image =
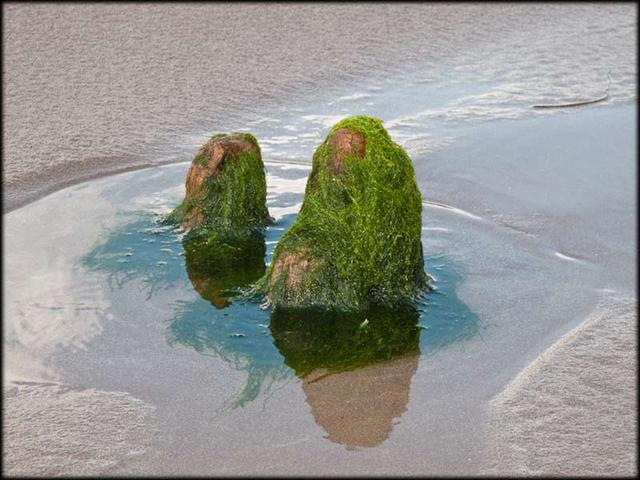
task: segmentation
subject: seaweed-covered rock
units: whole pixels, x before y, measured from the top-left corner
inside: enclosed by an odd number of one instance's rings
[[[216,134],[199,149],[188,171],[186,181],[186,194],[183,202],[165,220],[171,223],[179,223],[187,232],[182,242],[192,271],[204,272],[209,276],[225,275],[233,268],[252,267],[264,254],[263,228],[270,220],[266,204],[266,180],[259,145],[251,134]]]
[[[192,162],[187,174],[185,200],[168,216],[168,221],[180,223],[183,228],[191,230],[196,228],[201,230],[216,229],[223,227],[262,227],[269,219],[266,203],[266,183],[260,149],[257,140],[250,134],[233,133],[229,134],[216,134],[201,147]]]
[[[262,291],[276,308],[319,308],[343,311],[361,310],[374,305],[386,305],[411,302],[425,285],[421,232],[422,197],[416,183],[412,162],[404,150],[392,141],[379,119],[365,116],[357,116],[343,120],[334,126],[326,139],[314,153],[312,170],[307,183],[304,201],[296,221],[278,244],[271,264],[261,284]]]

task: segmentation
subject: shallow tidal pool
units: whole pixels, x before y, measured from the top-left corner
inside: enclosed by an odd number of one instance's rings
[[[470,338],[479,330],[478,319],[456,295],[456,288],[463,277],[462,267],[444,256],[426,256],[425,263],[435,280],[433,291],[423,294],[414,307],[398,308],[379,308],[352,315],[337,315],[324,312],[276,313],[260,303],[262,299],[251,292],[251,285],[264,274],[278,240],[295,220],[296,213],[281,213],[299,207],[309,169],[272,162],[269,166],[269,184],[275,192],[283,181],[298,189],[270,195],[269,206],[276,215],[276,222],[265,230],[265,261],[232,279],[211,277],[192,271],[185,262],[181,241],[182,234],[179,228],[161,224],[162,215],[152,208],[129,212],[117,212],[116,216],[124,216],[128,219],[106,235],[104,243],[100,243],[83,256],[80,265],[90,275],[96,273],[104,275],[113,304],[123,303],[121,291],[131,288],[138,282],[141,302],[153,303],[161,299],[164,292],[174,297],[172,317],[166,322],[167,346],[171,348],[190,348],[201,354],[220,358],[234,368],[247,374],[246,384],[229,403],[235,407],[243,406],[291,375],[297,375],[305,382],[319,374],[323,376],[389,360],[402,355],[431,355],[450,343]],[[161,169],[162,174],[178,179],[184,166]],[[127,181],[131,191],[137,191],[144,176]],[[372,444],[364,438],[359,443]]]
[[[198,401],[208,396],[212,407],[205,409],[207,415],[230,416],[259,404],[262,411],[283,408],[272,398],[277,391],[293,383],[300,385],[309,412],[304,415],[318,426],[310,434],[348,449],[380,446],[387,439],[409,405],[411,383],[421,363],[451,345],[473,338],[483,326],[477,317],[455,293],[464,276],[464,267],[442,253],[425,256],[425,268],[433,278],[433,291],[424,293],[414,306],[403,308],[378,308],[359,314],[338,316],[320,312],[304,314],[274,314],[251,290],[251,284],[264,273],[279,238],[292,225],[303,198],[309,166],[267,161],[268,207],[276,221],[265,230],[266,253],[263,264],[229,287],[225,281],[191,272],[185,262],[181,229],[161,224],[162,216],[181,200],[187,164],[177,164],[118,175],[66,189],[19,211],[42,221],[20,223],[27,215],[16,215],[15,226],[36,242],[11,251],[16,261],[20,251],[30,288],[10,295],[14,314],[30,321],[9,325],[11,352],[8,358],[8,378],[20,385],[70,385],[80,388],[130,392],[170,417],[156,413],[154,423],[161,430],[189,411],[189,423],[201,421],[195,413],[204,406]],[[215,376],[224,387],[205,393],[208,375]],[[425,221],[423,233],[448,231],[433,221]],[[160,441],[176,443],[175,426],[168,435],[154,433]],[[55,218],[55,233],[41,231]],[[225,442],[224,430],[208,441]],[[151,447],[142,457],[167,445]],[[19,276],[9,276],[17,285]],[[30,362],[14,361],[28,357]]]

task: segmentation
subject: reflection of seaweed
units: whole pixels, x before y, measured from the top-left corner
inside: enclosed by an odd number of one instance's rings
[[[128,282],[140,281],[148,302],[161,290],[182,289],[191,284],[201,298],[187,301],[179,300],[175,302],[175,313],[169,324],[169,345],[181,344],[192,348],[202,354],[219,357],[236,369],[247,372],[248,376],[245,387],[232,404],[239,406],[255,399],[262,390],[267,391],[271,384],[290,375],[290,371],[283,365],[281,357],[270,340],[267,326],[269,315],[243,296],[245,287],[264,273],[264,238],[260,236],[253,239],[254,249],[247,251],[247,259],[242,265],[232,269],[222,269],[212,265],[208,272],[200,256],[194,263],[188,249],[182,262],[183,247],[179,228],[161,224],[159,219],[146,212],[139,212],[133,221],[126,223],[110,235],[105,242],[97,246],[83,258],[83,264],[90,270],[108,272],[107,283],[113,291],[125,288]],[[212,308],[212,303],[218,307],[229,307],[220,312]],[[232,305],[229,298],[238,298]]]
[[[176,261],[182,254],[182,246],[180,242],[179,229],[170,225],[162,225],[149,213],[137,212],[135,221],[127,223],[108,237],[107,241],[97,246],[83,258],[83,264],[91,270],[108,272],[107,282],[112,290],[120,289],[133,280],[140,280],[148,301],[158,291],[172,288],[176,282],[181,280],[184,269],[181,261]]]
[[[302,381],[302,389],[316,423],[325,430],[330,441],[352,447],[376,447],[387,439],[393,428],[393,419],[402,415],[406,410],[412,378],[418,367],[420,350],[432,353],[449,343],[471,337],[478,329],[477,318],[457,297],[454,290],[462,278],[461,272],[443,258],[433,258],[426,260],[438,273],[437,289],[422,297],[419,310],[411,306],[377,307],[358,313],[337,313],[309,310],[273,310],[270,327],[275,343],[286,363]]]
[[[270,328],[276,345],[287,363],[302,380],[302,389],[316,423],[326,431],[328,440],[352,447],[375,447],[385,440],[393,429],[393,419],[403,414],[409,399],[411,380],[418,367],[420,331],[417,325],[419,314],[412,306],[371,308],[363,312],[353,313],[332,313],[324,311],[280,311],[276,308],[272,314]]]
[[[187,346],[202,354],[221,358],[235,369],[247,372],[248,377],[241,393],[232,403],[236,406],[244,405],[270,389],[273,384],[291,376],[289,366],[299,374],[307,372],[314,367],[337,371],[380,361],[419,347],[423,355],[429,355],[451,343],[470,338],[478,332],[478,319],[456,295],[456,289],[463,277],[462,272],[446,257],[426,257],[429,272],[436,277],[435,290],[423,296],[417,309],[401,313],[388,311],[338,324],[336,318],[308,324],[309,331],[291,335],[281,333],[292,328],[280,328],[295,321],[273,311],[271,327],[277,348],[269,332],[270,312],[259,309],[257,304],[244,295],[246,287],[264,266],[258,261],[255,272],[250,268],[229,281],[185,268],[179,231],[173,227],[160,225],[151,213],[139,212],[130,221],[111,233],[105,242],[97,246],[83,258],[83,263],[89,270],[107,272],[109,286],[115,293],[134,280],[140,282],[149,302],[159,291],[178,290],[177,295],[188,294],[192,286],[203,297],[188,301],[179,300],[174,303],[174,314],[169,324],[169,344]],[[265,232],[269,241],[277,241],[283,230],[279,222]],[[321,331],[333,322],[338,335],[331,339]],[[293,341],[310,347],[292,355]],[[222,310],[211,307],[218,299],[227,307]],[[286,366],[278,349],[282,349],[286,359]],[[333,340],[335,347],[321,343]],[[308,336],[312,333],[319,340],[313,341]],[[372,345],[373,338],[381,345]],[[369,321],[360,329],[365,318]],[[394,325],[392,317],[400,324]]]
[[[191,242],[184,242],[186,266],[188,276],[194,288],[203,299],[207,300],[217,308],[224,308],[230,305],[230,297],[238,295],[243,287],[248,287],[263,275],[265,270],[264,256],[266,250],[264,237],[260,231],[252,231],[248,234],[236,237],[241,243],[232,242],[235,253],[231,262],[225,253],[226,248],[221,250],[217,245],[212,248],[209,242],[195,245]],[[231,246],[231,243],[224,246]]]
[[[184,241],[187,274],[195,290],[206,300],[219,309],[231,306],[230,298],[237,296],[265,273],[264,257],[266,249],[263,231],[255,229],[234,231],[230,230],[211,232],[205,242],[189,238]],[[233,407],[241,406],[255,399],[263,389],[267,392],[275,381],[289,375],[278,357],[266,361],[262,358],[258,360],[256,349],[251,340],[243,342],[244,337],[265,334],[266,330],[256,331],[257,322],[242,326],[254,332],[237,332],[238,323],[212,314],[211,310],[198,303],[182,304],[170,327],[173,337],[170,343],[177,342],[193,347],[196,351],[221,358],[238,370],[245,370],[248,375],[244,389],[232,403]],[[269,345],[264,353],[268,356],[276,353]],[[244,299],[238,307],[247,307]],[[263,386],[268,378],[268,384]]]
[[[283,311],[275,310],[271,316],[270,328],[276,345],[284,357],[287,365],[294,369],[297,375],[304,376],[319,368],[333,372],[347,370],[391,359],[396,356],[413,350],[418,351],[420,330],[417,326],[418,313],[413,307],[376,307],[363,312],[348,314],[331,313],[317,310]]]
[[[283,365],[281,357],[270,341],[265,323],[268,319],[268,314],[254,305],[240,300],[224,311],[214,310],[208,302],[198,301],[195,302],[179,302],[176,314],[169,327],[171,334],[170,344],[178,343],[192,348],[200,353],[221,358],[235,369],[247,371],[248,376],[243,390],[233,403],[234,406],[241,406],[255,399],[262,390],[267,391],[273,382],[290,376],[290,371]],[[264,385],[268,379],[268,384]]]

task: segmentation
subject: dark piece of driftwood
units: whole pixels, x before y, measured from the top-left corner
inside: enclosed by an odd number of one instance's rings
[[[570,103],[554,104],[546,104],[532,105],[532,108],[542,109],[553,108],[560,108],[573,107],[585,105],[600,102],[606,100],[609,96],[609,90],[611,81],[610,72],[607,74],[608,80],[608,85],[603,96],[599,97],[599,98],[582,101]]]

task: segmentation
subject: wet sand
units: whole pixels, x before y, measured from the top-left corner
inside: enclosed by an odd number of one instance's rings
[[[126,168],[188,160],[204,134],[248,127],[252,122],[280,116],[279,107],[289,114],[316,97],[328,95],[327,104],[355,94],[344,87],[376,79],[399,78],[418,70],[422,82],[454,84],[461,78],[482,86],[497,81],[506,82],[494,91],[461,94],[461,102],[434,114],[465,110],[465,104],[471,103],[473,116],[511,115],[504,102],[539,103],[599,95],[606,84],[606,72],[612,69],[612,98],[624,99],[635,94],[635,9],[633,5],[577,4],[392,4],[321,4],[315,5],[207,4],[8,4],[3,4],[4,117],[3,122],[3,208],[5,212],[69,184]],[[303,159],[313,151],[308,146]]]
[[[451,6],[437,7],[425,5],[263,5],[250,3],[227,6],[221,4],[111,5],[60,4],[4,5],[4,128],[4,210],[10,209],[60,187],[67,182],[115,171],[125,166],[137,166],[169,160],[187,160],[192,145],[186,136],[203,128],[227,130],[283,99],[300,99],[374,71],[381,72],[425,58],[438,58],[472,40],[479,33],[470,28],[443,30],[428,39],[421,34],[425,20],[444,26],[454,20],[470,26],[475,21],[477,6],[464,10]],[[512,12],[494,12],[504,29],[515,28],[522,21]]]
[[[149,465],[159,459],[149,455],[151,445],[163,434],[154,427],[154,407],[123,392],[105,392],[90,388],[73,388],[67,385],[37,382],[13,382],[3,388],[4,441],[3,473],[12,476],[84,476],[98,473],[110,475],[118,472],[122,465],[126,465],[126,473],[144,475],[149,473]],[[29,401],[35,408],[25,409],[20,405]]]

